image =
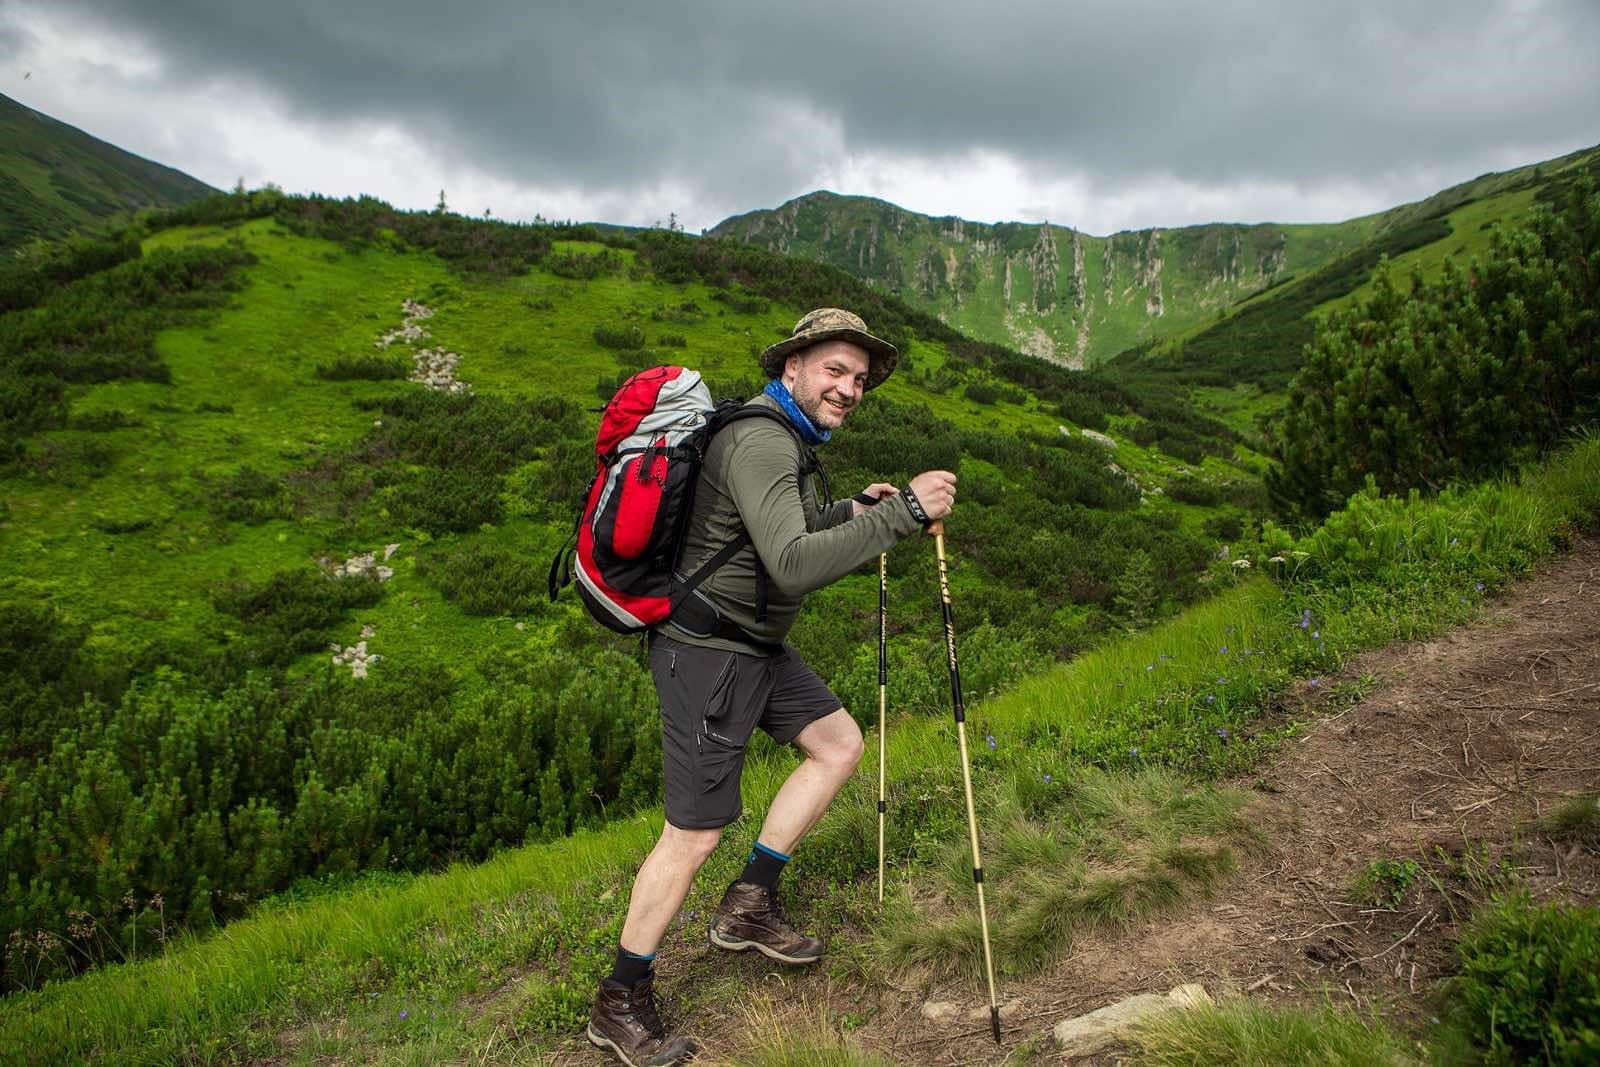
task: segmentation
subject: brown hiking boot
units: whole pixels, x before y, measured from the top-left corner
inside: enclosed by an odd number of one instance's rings
[[[794,929],[788,922],[771,888],[735,880],[729,887],[709,927],[709,936],[712,944],[728,950],[741,951],[753,948],[774,959],[790,964],[808,964],[820,959],[824,943]]]
[[[681,1035],[669,1036],[657,1013],[653,991],[653,976],[647,976],[631,987],[606,979],[601,982],[587,1029],[587,1038],[598,1047],[610,1049],[629,1067],[664,1067],[682,1062],[693,1055],[695,1047],[691,1040]]]

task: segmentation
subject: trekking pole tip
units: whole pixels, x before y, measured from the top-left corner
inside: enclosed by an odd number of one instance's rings
[[[991,1004],[991,1019],[993,1038],[997,1045],[1001,1043],[1001,1032],[999,1012],[999,1007]]]

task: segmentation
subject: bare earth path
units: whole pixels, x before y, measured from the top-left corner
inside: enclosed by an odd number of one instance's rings
[[[1200,981],[1214,994],[1233,992],[1304,1002],[1332,999],[1364,1008],[1379,1006],[1399,1025],[1426,1028],[1427,995],[1449,970],[1456,929],[1497,872],[1522,878],[1536,896],[1600,902],[1600,856],[1553,841],[1530,824],[1566,796],[1600,787],[1600,540],[1586,539],[1490,604],[1483,620],[1428,641],[1399,644],[1357,657],[1342,674],[1290,696],[1285,713],[1316,719],[1255,777],[1234,784],[1260,790],[1259,817],[1270,830],[1270,846],[1213,897],[1113,936],[1083,939],[1070,956],[1043,974],[1003,986],[1002,1000],[1020,996],[1023,1007],[1007,1026],[1007,1049],[1028,1041],[1047,1057],[1053,1023],[1136,993]],[[767,978],[777,1002],[793,1005],[778,1017],[795,1025],[877,1005],[856,1036],[863,1045],[898,1062],[934,1064],[996,1063],[1005,1057],[989,1040],[986,1022],[930,1023],[920,1012],[924,999],[950,1000],[978,1009],[981,994],[970,988],[853,990],[831,987],[824,975]],[[1369,863],[1379,859],[1414,860],[1426,869],[1392,910],[1353,900],[1352,885]],[[733,1015],[696,1021],[710,1061],[735,1054]],[[1369,688],[1354,706],[1315,708],[1338,683],[1364,680]],[[574,1043],[558,1055],[560,1063],[602,1062]]]

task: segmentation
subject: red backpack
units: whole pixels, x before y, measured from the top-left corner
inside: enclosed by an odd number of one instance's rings
[[[552,560],[548,582],[551,600],[576,577],[579,595],[592,617],[619,633],[637,633],[666,620],[681,601],[751,540],[747,531],[722,548],[689,577],[676,572],[700,469],[713,434],[742,418],[770,418],[795,433],[787,418],[770,408],[731,401],[713,403],[699,373],[679,366],[659,366],[642,371],[625,381],[605,407],[595,444],[597,473],[586,491],[572,540]],[[758,558],[758,617],[765,615],[765,575]],[[803,471],[821,469],[810,449],[802,443]]]

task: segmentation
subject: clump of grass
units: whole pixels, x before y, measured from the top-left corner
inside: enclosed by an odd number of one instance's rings
[[[739,1032],[745,1035],[736,1048],[729,1049],[703,1048],[694,1062],[711,1067],[846,1067],[891,1067],[893,1061],[861,1047],[858,1043],[829,1024],[820,1006],[813,1015],[797,1025],[793,1020],[780,1015],[770,996],[760,993],[743,1008]]]
[[[1600,846],[1600,794],[1590,793],[1571,797],[1539,819],[1536,824],[1538,829],[1556,838],[1584,844],[1592,847]]]
[[[1139,1052],[1139,1062],[1164,1067],[1222,1067],[1279,1067],[1284,1064],[1316,1064],[1328,1067],[1361,1067],[1414,1065],[1421,1062],[1412,1046],[1384,1025],[1334,1008],[1269,1007],[1246,999],[1236,999],[1209,1007],[1159,1013],[1134,1027],[1128,1040]]]
[[[1172,771],[1154,768],[1123,776],[1089,768],[1072,775],[1053,811],[1028,816],[1017,783],[999,798],[985,820],[989,828],[985,872],[996,967],[1005,973],[1029,973],[1049,964],[1085,932],[1120,925],[1164,910],[1193,894],[1208,892],[1235,867],[1235,847],[1254,848],[1260,838],[1241,814],[1247,798],[1242,792],[1198,785]],[[939,973],[979,974],[982,966],[981,932],[974,909],[970,848],[964,838],[950,843],[940,860],[941,894],[928,901],[899,897],[877,938],[878,954],[889,966],[926,966]]]

